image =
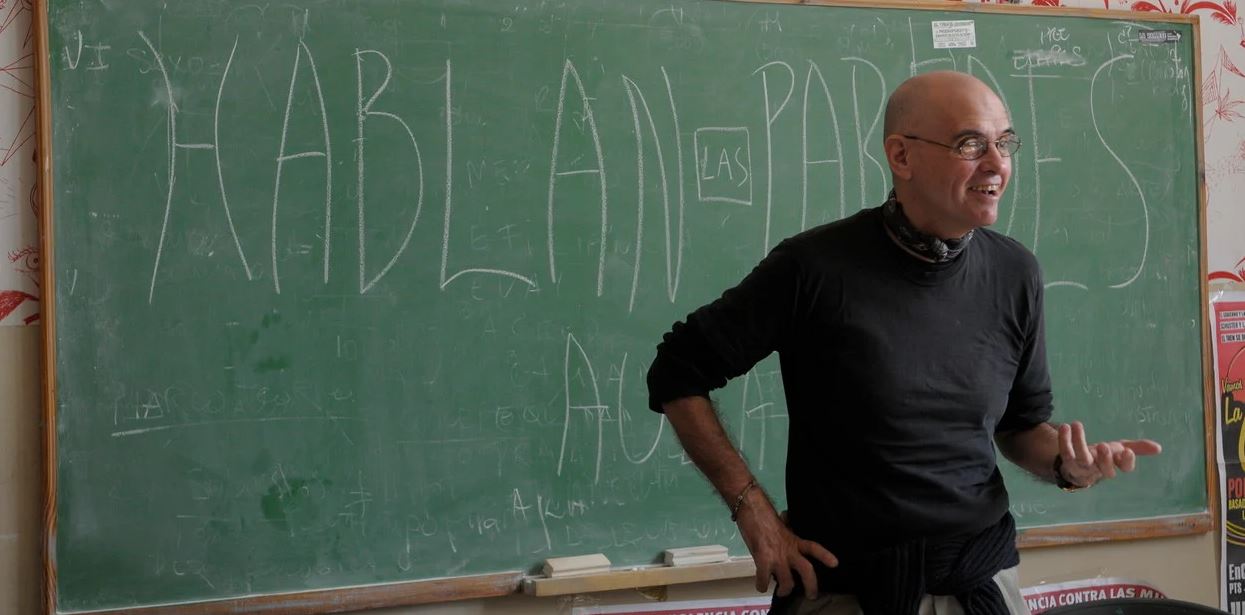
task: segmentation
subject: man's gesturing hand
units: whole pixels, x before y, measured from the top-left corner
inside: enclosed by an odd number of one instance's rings
[[[1069,424],[1063,424],[1058,426],[1059,452],[1061,459],[1061,473],[1065,479],[1079,487],[1088,487],[1105,478],[1113,478],[1117,471],[1131,472],[1135,468],[1137,455],[1157,455],[1163,450],[1160,444],[1152,440],[1119,440],[1089,444],[1087,442],[1083,425],[1077,420]]]

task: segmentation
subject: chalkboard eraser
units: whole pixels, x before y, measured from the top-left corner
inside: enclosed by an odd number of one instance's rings
[[[669,566],[675,566],[723,562],[728,560],[729,556],[727,548],[721,545],[706,545],[691,547],[672,548],[664,551],[664,563]]]
[[[597,553],[588,555],[553,558],[546,559],[543,568],[543,572],[546,577],[556,578],[591,574],[610,571],[611,564],[604,554]]]

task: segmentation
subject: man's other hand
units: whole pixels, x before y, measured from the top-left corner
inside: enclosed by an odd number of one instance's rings
[[[1137,455],[1158,455],[1163,448],[1158,442],[1146,439],[1134,440],[1119,440],[1087,444],[1084,427],[1078,420],[1069,424],[1058,425],[1059,453],[1061,457],[1061,472],[1064,478],[1078,487],[1088,487],[1103,479],[1116,476],[1117,471],[1132,472],[1135,468]]]

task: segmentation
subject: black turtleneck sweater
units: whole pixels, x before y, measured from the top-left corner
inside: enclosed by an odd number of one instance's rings
[[[1049,419],[1052,401],[1044,341],[1043,288],[1036,258],[1016,240],[982,228],[959,256],[946,263],[925,263],[902,250],[885,232],[879,207],[802,233],[782,242],[737,286],[695,312],[665,335],[648,376],[651,408],[660,412],[663,403],[685,396],[707,395],[775,351],[779,353],[789,419],[786,489],[791,527],[798,536],[818,542],[842,558],[919,539],[934,540],[974,534],[997,524],[1008,508],[1008,497],[998,467],[992,437],[998,432],[1027,429]]]

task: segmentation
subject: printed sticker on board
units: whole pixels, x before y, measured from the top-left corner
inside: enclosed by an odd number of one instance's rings
[[[975,27],[975,22],[971,20],[953,20],[949,21],[931,21],[933,38],[933,45],[935,49],[967,48],[976,48]]]
[[[1159,44],[1180,42],[1181,38],[1181,33],[1174,30],[1140,30],[1137,34],[1137,42],[1144,44]]]

